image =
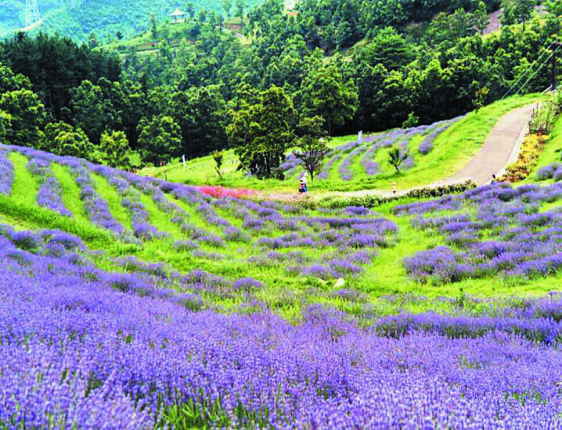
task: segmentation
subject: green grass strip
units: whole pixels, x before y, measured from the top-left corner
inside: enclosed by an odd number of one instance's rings
[[[35,205],[36,202],[39,185],[38,181],[27,168],[28,158],[21,154],[16,152],[10,152],[9,158],[13,165],[14,171],[14,177],[12,191],[13,198],[19,202],[29,205]]]
[[[67,209],[71,211],[73,215],[76,219],[86,223],[90,223],[85,207],[80,197],[80,188],[77,184],[75,178],[70,171],[68,167],[53,163],[51,167],[54,175],[58,180],[62,188],[62,193],[61,197],[64,205]]]

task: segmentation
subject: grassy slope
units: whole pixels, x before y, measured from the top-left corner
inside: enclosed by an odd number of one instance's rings
[[[356,157],[350,168],[354,174],[352,180],[347,182],[337,179],[339,166],[345,156],[333,166],[330,176],[327,180],[318,180],[310,186],[311,190],[320,191],[346,191],[366,189],[375,189],[388,190],[393,188],[395,183],[398,189],[404,189],[426,185],[450,176],[463,167],[478,150],[497,121],[507,112],[535,101],[541,95],[528,95],[511,97],[470,113],[463,119],[438,136],[434,143],[434,148],[429,154],[422,156],[416,150],[422,138],[413,138],[410,144],[416,165],[399,176],[395,175],[392,168],[385,163],[388,150],[380,150],[375,158],[381,167],[381,174],[371,177],[367,176],[359,164],[361,156]],[[162,177],[172,181],[200,185],[204,184],[281,191],[295,190],[295,176],[284,181],[274,180],[260,181],[254,178],[245,176],[242,172],[235,170],[238,164],[233,151],[227,151],[223,171],[223,180],[219,179],[214,172],[213,159],[209,156],[191,160],[184,167],[180,162],[159,168],[146,168],[140,174]],[[333,146],[355,139],[357,136],[344,136],[333,139]]]
[[[202,245],[202,251],[218,254],[224,258],[207,258],[194,256],[189,252],[176,250],[172,243],[185,237],[175,224],[171,223],[169,214],[162,211],[146,195],[141,198],[150,216],[150,222],[160,230],[169,233],[171,237],[145,242],[141,245],[125,244],[115,240],[108,234],[94,225],[87,219],[71,174],[66,168],[54,166],[53,170],[64,186],[64,203],[74,214],[73,218],[62,217],[36,205],[37,180],[27,170],[25,157],[11,154],[11,159],[17,169],[11,198],[0,196],[0,221],[22,229],[56,228],[79,234],[92,249],[104,250],[103,254],[94,256],[95,263],[105,270],[122,270],[110,259],[131,254],[146,262],[164,262],[180,272],[201,269],[233,279],[249,276],[262,280],[268,287],[257,293],[257,297],[286,318],[298,318],[303,305],[314,303],[328,303],[348,312],[358,314],[372,307],[379,313],[389,313],[404,309],[419,311],[430,309],[446,309],[449,304],[435,301],[416,300],[389,302],[379,297],[393,294],[423,296],[434,298],[441,296],[458,297],[467,294],[483,297],[539,295],[558,288],[562,281],[562,275],[514,284],[497,277],[480,280],[471,280],[445,285],[419,285],[408,278],[402,265],[402,258],[443,243],[443,238],[432,233],[415,230],[410,226],[408,217],[395,217],[392,213],[393,202],[378,208],[380,214],[398,224],[400,230],[392,247],[379,249],[379,254],[360,276],[346,278],[346,287],[360,291],[365,295],[361,300],[353,301],[333,297],[329,294],[334,290],[334,282],[287,274],[282,266],[260,267],[248,263],[247,259],[256,253],[252,245],[239,242],[228,242],[224,248]],[[120,204],[120,197],[105,179],[94,176],[97,191],[108,200],[112,215],[130,227],[130,216]],[[216,226],[210,226],[193,208],[168,196],[174,202],[189,212],[190,222],[214,233],[220,232]],[[242,297],[222,298],[206,295],[206,301],[214,303],[224,310],[231,310],[241,303]],[[241,226],[241,221],[225,210],[218,210],[219,215],[227,219],[234,225]],[[313,256],[317,250],[302,248],[304,253]]]

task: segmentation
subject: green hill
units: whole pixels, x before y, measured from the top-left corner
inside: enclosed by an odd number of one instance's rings
[[[460,292],[483,297],[491,296],[539,294],[559,287],[562,274],[555,266],[545,272],[530,271],[517,276],[510,273],[510,264],[486,270],[479,268],[482,263],[491,264],[494,254],[473,255],[481,244],[518,240],[508,232],[522,227],[539,240],[556,240],[540,233],[558,222],[555,214],[560,200],[559,183],[550,179],[545,188],[524,188],[511,194],[509,185],[501,184],[479,188],[457,197],[437,200],[434,205],[409,198],[383,204],[373,209],[350,206],[340,199],[337,210],[317,206],[312,209],[273,202],[259,202],[245,199],[235,190],[210,189],[203,193],[194,188],[131,174],[70,157],[59,157],[33,149],[1,145],[0,150],[1,185],[0,190],[0,222],[24,230],[59,229],[80,236],[93,252],[83,256],[102,269],[123,272],[161,271],[187,274],[200,271],[216,281],[210,289],[195,290],[178,286],[179,291],[199,294],[205,306],[217,306],[225,310],[237,308],[248,292],[281,314],[294,317],[306,303],[327,303],[353,313],[359,312],[366,303],[376,303],[386,294],[422,292],[426,297],[455,296]],[[446,244],[448,251],[473,265],[472,272],[464,274],[456,262],[441,274],[438,263],[431,271],[411,269],[407,259]],[[512,211],[518,204],[524,205],[527,216],[512,214],[509,222],[499,225],[490,224],[484,214],[490,204],[498,211]],[[221,282],[233,282],[244,278],[253,278],[238,292],[221,294]],[[521,262],[549,258],[549,248],[544,246],[529,251]],[[338,277],[356,295],[353,299],[337,295],[334,286]],[[469,219],[464,237],[456,235],[442,226],[460,222],[458,229]],[[409,304],[413,309],[441,306],[429,301]],[[558,131],[548,145],[553,148],[561,147]],[[490,200],[487,204],[477,196],[486,196]],[[535,191],[532,201],[524,196]],[[383,302],[390,312],[394,305]]]
[[[99,39],[114,38],[118,31],[125,37],[130,37],[148,28],[150,15],[154,15],[158,21],[171,21],[169,14],[178,7],[183,7],[191,4],[195,13],[203,9],[221,14],[225,13],[222,4],[219,0],[208,1],[204,0],[197,0],[182,3],[174,0],[158,0],[154,1],[144,0],[124,1],[118,0],[38,0],[38,6],[41,19],[40,24],[33,27],[33,32],[42,31],[71,37],[76,40],[86,40],[91,33],[95,33]],[[25,27],[25,1],[0,1],[0,38]],[[256,0],[249,0],[244,2],[246,9],[256,4]]]
[[[501,116],[514,109],[529,104],[543,96],[530,94],[526,96],[516,96],[497,102],[459,118],[434,124],[365,135],[361,142],[357,142],[357,136],[346,136],[330,139],[331,152],[326,158],[318,178],[310,186],[315,193],[330,191],[347,191],[368,189],[385,190],[400,190],[428,185],[451,176],[479,150],[489,132]],[[140,173],[192,185],[218,185],[280,191],[293,191],[304,170],[289,151],[285,163],[280,167],[284,170],[285,180],[259,180],[238,170],[238,161],[233,151],[228,149],[225,154],[222,178],[215,173],[213,156],[196,158],[183,163],[178,161],[162,167],[142,169]],[[398,147],[410,153],[398,177],[387,161],[388,152],[392,147]]]

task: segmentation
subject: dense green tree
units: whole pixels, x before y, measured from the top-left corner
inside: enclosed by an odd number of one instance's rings
[[[11,127],[11,115],[1,110],[0,111],[0,143],[4,143],[8,133],[8,131]]]
[[[449,47],[453,45],[455,40],[475,34],[484,30],[488,22],[488,17],[485,7],[482,3],[475,13],[466,12],[464,9],[457,9],[454,13],[450,14],[444,12],[439,14],[431,22],[425,32],[425,39],[430,43],[435,45],[448,42]]]
[[[60,119],[62,109],[69,106],[72,88],[78,86],[83,80],[98,81],[101,77],[105,77],[111,81],[118,81],[121,71],[118,57],[99,50],[93,50],[85,45],[79,46],[68,38],[40,34],[34,38],[26,36],[13,38],[0,41],[0,61],[12,69],[15,74],[21,73],[28,77],[33,85],[33,89],[41,98],[46,108]]]
[[[67,123],[60,121],[56,122],[51,122],[45,126],[44,131],[44,138],[40,144],[40,148],[46,151],[51,152],[56,152],[53,143],[56,138],[59,134],[64,133],[72,132],[75,130],[73,126]]]
[[[359,106],[357,113],[357,128],[362,128],[370,130],[377,130],[386,128],[389,122],[379,117],[379,113],[383,96],[382,92],[385,80],[389,73],[381,63],[373,67],[365,61],[358,61],[356,64],[356,80],[358,88]]]
[[[545,6],[548,12],[552,14],[557,17],[562,16],[562,0],[548,0],[545,2]]]
[[[41,148],[58,155],[85,158],[96,163],[100,161],[99,153],[94,146],[89,140],[87,136],[82,129],[73,127],[72,125],[61,122],[55,122],[47,125],[45,129],[45,135]]]
[[[5,92],[18,90],[25,89],[31,89],[31,83],[28,78],[21,74],[16,74],[8,67],[4,66],[0,63],[0,94]]]
[[[294,36],[286,41],[278,55],[273,56],[263,71],[264,79],[264,85],[268,87],[272,85],[281,86],[290,86],[291,90],[295,91],[300,85],[308,67],[316,61],[321,61],[323,55],[321,51],[309,52],[303,39],[301,36]]]
[[[232,120],[227,127],[227,132],[229,140],[239,158],[242,167],[259,178],[269,178],[280,175],[277,169],[284,159],[286,150],[293,144],[295,137],[296,113],[291,99],[281,88],[273,86],[267,90],[260,92],[255,103],[243,103],[240,109],[230,111]]]
[[[179,126],[172,117],[165,115],[160,115],[150,118],[142,118],[138,126],[139,130],[139,137],[138,142],[142,152],[143,159],[151,163],[158,164],[170,161],[172,157],[177,156],[181,148],[181,131]]]
[[[101,136],[100,143],[96,150],[99,154],[99,160],[104,164],[123,169],[128,170],[134,167],[139,167],[134,165],[138,155],[133,152],[130,147],[125,133],[121,131],[104,131]]]
[[[224,12],[225,16],[230,16],[230,12],[232,7],[233,1],[231,0],[221,0],[221,5]]]
[[[70,104],[73,116],[74,124],[85,131],[91,141],[95,143],[99,142],[101,134],[106,127],[110,127],[116,122],[115,113],[111,108],[111,102],[105,98],[101,87],[85,79],[76,89],[72,90],[72,96]]]
[[[154,14],[151,14],[149,18],[151,35],[153,39],[157,39],[159,35],[158,29],[157,26],[156,18]]]
[[[357,50],[354,57],[366,62],[372,66],[379,64],[384,65],[387,70],[397,70],[412,62],[415,58],[415,52],[412,44],[408,41],[394,29],[389,26],[378,32],[374,39],[363,47]]]
[[[229,31],[217,31],[221,20],[212,9],[182,25],[159,25],[158,49],[150,55],[140,55],[132,48],[122,49],[122,67],[117,56],[58,37],[20,35],[0,42],[0,60],[14,70],[0,66],[0,94],[21,90],[32,90],[40,97],[53,120],[62,120],[83,129],[99,150],[103,130],[123,131],[133,150],[152,151],[139,144],[140,120],[163,116],[171,117],[180,126],[182,143],[174,147],[174,155],[202,155],[226,147],[225,130],[230,119],[224,114],[227,106],[246,122],[249,106],[262,104],[263,91],[273,86],[281,87],[288,98],[294,100],[301,117],[322,115],[331,134],[359,130],[380,130],[401,126],[411,113],[423,124],[459,115],[504,96],[508,92],[543,90],[548,84],[548,73],[529,74],[540,59],[549,54],[550,44],[562,35],[559,17],[552,14],[529,20],[524,30],[506,25],[500,32],[481,37],[479,33],[487,21],[486,13],[499,7],[499,0],[376,0],[299,0],[295,14],[287,14],[282,0],[268,0],[244,17],[244,31],[251,43],[243,43]],[[524,0],[513,0],[512,4],[525,6]],[[483,100],[483,88],[490,89]],[[294,129],[296,121],[293,117],[290,128]]]
[[[298,138],[296,142],[298,150],[294,152],[295,156],[300,159],[305,169],[313,182],[316,173],[321,169],[323,161],[330,151],[325,140],[326,136],[326,132],[324,128],[324,121],[322,117],[317,116],[312,118],[308,117],[302,118],[299,123],[297,129]]]
[[[246,1],[244,0],[236,0],[235,7],[236,5],[236,13],[235,13],[237,17],[242,18],[244,17],[244,13],[246,8]]]
[[[177,91],[169,98],[166,111],[168,115],[172,116],[180,126],[182,137],[182,153],[189,157],[198,156],[225,147],[227,139],[225,131],[226,123],[226,107],[225,102],[217,85],[208,87],[192,88],[186,91]]]
[[[301,102],[303,113],[307,116],[320,116],[324,119],[328,133],[332,136],[337,127],[341,126],[353,118],[358,106],[358,92],[355,83],[351,80],[345,80],[340,70],[333,64],[320,64],[309,72],[304,79],[300,91],[299,98]]]
[[[114,112],[118,112],[118,115],[114,115],[114,120],[119,118],[119,121],[114,121],[114,129],[119,129],[125,132],[131,148],[137,148],[138,135],[137,130],[137,126],[142,116],[146,114],[147,110],[147,105],[146,94],[143,90],[141,84],[130,80],[125,80],[122,82],[113,82],[113,90],[114,98],[112,102],[112,107]]]
[[[502,20],[502,24],[507,25],[519,23],[522,23],[530,19],[533,12],[533,10],[537,3],[537,0],[502,0],[503,11]]]
[[[47,120],[47,113],[43,104],[38,96],[33,92],[26,89],[11,91],[0,94],[0,110],[11,117],[6,132],[6,138],[9,143],[14,145],[29,146],[36,146],[40,141],[43,135],[42,129],[45,125]]]

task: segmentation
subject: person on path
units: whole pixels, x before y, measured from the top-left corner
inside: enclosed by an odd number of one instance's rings
[[[299,192],[301,193],[305,193],[308,191],[307,187],[306,174],[305,174],[301,176],[299,186]]]

